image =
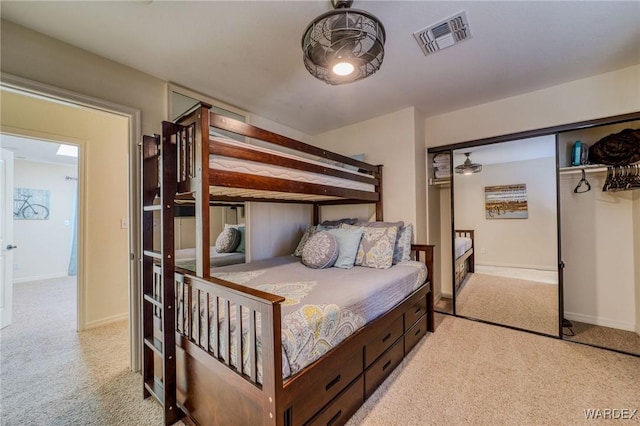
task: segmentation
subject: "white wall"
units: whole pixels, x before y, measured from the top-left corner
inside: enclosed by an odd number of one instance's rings
[[[555,158],[548,157],[540,159],[483,165],[482,173],[467,175],[454,174],[455,222],[455,229],[474,229],[475,263],[479,265],[514,267],[549,270],[557,270],[557,230],[555,166]],[[485,197],[484,190],[485,186],[516,184],[526,184],[528,207],[528,219],[485,219]]]
[[[426,206],[417,204],[417,192],[421,190],[420,199],[425,200],[426,186],[419,187],[417,181],[423,181],[425,176],[424,163],[424,146],[416,142],[416,112],[413,107],[314,136],[313,142],[317,146],[346,155],[365,154],[366,163],[383,165],[383,208],[385,221],[401,221],[414,224],[416,228],[415,236],[426,236]],[[356,217],[364,219],[372,219],[375,215],[375,209],[369,205],[347,208],[341,207],[324,208],[322,212],[322,219],[336,219],[342,217]],[[417,152],[422,156],[421,160],[416,158]]]
[[[573,190],[581,176],[577,174],[560,175],[560,181],[562,236],[562,257],[566,266],[564,272],[564,297],[565,317],[573,320],[628,330],[634,330],[636,322],[636,296],[635,269],[639,251],[634,251],[634,228],[638,232],[634,222],[638,222],[639,211],[634,208],[634,197],[639,198],[635,191],[613,192],[601,192],[606,176],[606,172],[590,173],[587,177],[592,186],[592,191],[575,195]]]
[[[120,64],[7,21],[2,20],[0,28],[1,41],[0,58],[0,69],[4,72],[32,80],[135,108],[141,111],[142,134],[161,133],[161,121],[167,118],[167,87],[166,82],[139,71]]]
[[[533,92],[427,118],[425,122],[426,134],[426,146],[432,147],[531,130],[639,111],[640,107],[640,65],[630,67],[574,81]]]
[[[47,220],[14,220],[14,241],[18,248],[14,252],[14,283],[67,276],[71,251],[76,190],[76,180],[65,180],[66,176],[77,177],[77,167],[73,166],[49,164],[19,160],[15,160],[14,167],[14,187],[19,188],[26,188],[46,190],[50,191],[50,201],[49,216]]]

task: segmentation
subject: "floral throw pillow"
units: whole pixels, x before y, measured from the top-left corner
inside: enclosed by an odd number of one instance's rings
[[[302,262],[305,266],[316,269],[328,268],[334,265],[338,257],[339,251],[338,244],[335,236],[325,231],[321,231],[313,234],[306,243],[302,251]]]
[[[391,268],[393,259],[394,249],[398,231],[398,226],[392,226],[390,227],[365,227],[354,265],[381,269]],[[347,228],[351,226],[342,224],[342,228]]]

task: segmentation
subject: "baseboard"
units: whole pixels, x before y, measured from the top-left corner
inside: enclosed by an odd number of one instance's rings
[[[25,277],[16,279],[14,278],[13,282],[14,284],[45,280],[50,279],[61,278],[69,276],[68,273],[64,272],[65,273],[60,273],[48,274],[39,276]]]
[[[508,263],[488,262],[480,262],[476,261],[475,264],[477,266],[503,267],[508,268],[531,269],[535,270],[548,271],[552,272],[557,270],[557,266],[553,265],[552,266],[538,265],[513,264]]]
[[[637,332],[637,328],[634,323],[630,323],[613,320],[608,319],[604,318],[581,314],[568,312],[564,311],[564,317],[567,319],[589,324],[613,328],[626,331]]]
[[[98,327],[117,322],[128,319],[128,313],[126,312],[124,313],[105,318],[89,322],[85,326],[85,330],[94,328]]]

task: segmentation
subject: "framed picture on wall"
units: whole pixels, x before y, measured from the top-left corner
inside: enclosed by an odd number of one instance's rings
[[[528,219],[528,209],[526,184],[510,184],[512,185],[485,186],[485,219]]]
[[[13,200],[14,198],[13,216],[14,220],[49,220],[50,196],[50,190],[26,188],[21,188],[15,187]]]

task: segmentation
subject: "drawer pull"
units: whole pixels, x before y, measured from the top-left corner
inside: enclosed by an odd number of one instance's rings
[[[341,379],[341,375],[340,374],[334,378],[331,382],[326,385],[325,390],[327,391],[332,387],[338,383]]]
[[[331,426],[332,425],[338,420],[342,413],[342,410],[340,410],[327,422],[327,426]]]
[[[384,365],[382,369],[383,371],[387,369],[390,365],[392,361],[393,360],[388,360]]]
[[[391,333],[388,333],[382,340],[382,342],[386,342],[391,336]]]
[[[422,307],[420,306],[418,307],[417,307],[414,313],[415,314],[417,314],[421,312],[422,311]]]
[[[418,336],[419,333],[420,335],[421,329],[417,329],[417,330],[414,335],[414,336]]]

